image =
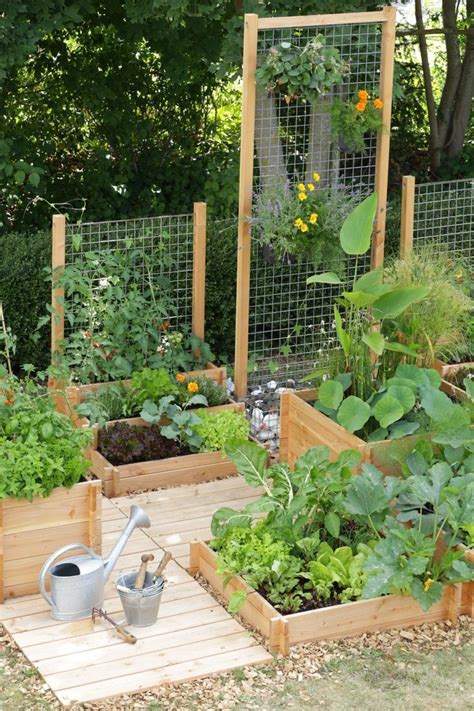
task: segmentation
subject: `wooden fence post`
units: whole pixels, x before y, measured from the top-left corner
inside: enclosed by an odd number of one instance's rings
[[[51,322],[51,355],[53,360],[54,353],[60,350],[59,344],[64,337],[64,289],[55,287],[55,283],[60,276],[65,266],[65,236],[66,226],[65,215],[53,215],[52,222],[52,279],[53,281],[51,307],[52,305]]]
[[[251,231],[248,218],[251,214],[252,206],[255,118],[256,93],[255,74],[257,63],[258,15],[245,13],[244,24],[243,72],[241,140],[240,159],[239,207],[237,265],[237,289],[235,349],[235,394],[238,399],[244,398],[247,393],[249,310],[250,274],[251,256]]]
[[[415,189],[415,178],[412,176],[404,176],[402,182],[402,195],[401,218],[400,245],[400,255],[402,259],[406,258],[412,251],[413,243],[414,213]]]
[[[386,213],[390,141],[393,81],[396,21],[396,9],[392,7],[385,7],[383,13],[386,19],[382,26],[380,85],[380,97],[383,102],[382,114],[383,128],[377,139],[375,183],[375,189],[378,194],[378,207],[372,246],[372,269],[383,265]]]
[[[193,334],[203,340],[205,335],[205,305],[206,283],[206,216],[207,212],[206,203],[202,202],[194,203],[194,225],[193,230],[194,234],[193,273],[192,300],[192,330]]]

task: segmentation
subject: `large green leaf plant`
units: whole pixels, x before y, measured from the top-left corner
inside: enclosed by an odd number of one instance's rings
[[[365,400],[371,395],[377,378],[390,372],[391,360],[389,354],[396,353],[398,362],[400,355],[413,359],[417,356],[416,344],[408,344],[386,337],[385,332],[393,333],[397,318],[412,304],[425,298],[430,290],[428,285],[400,286],[383,282],[383,269],[379,267],[368,272],[363,269],[364,257],[370,249],[378,201],[377,193],[372,193],[356,206],[343,223],[340,233],[340,246],[348,258],[346,274],[343,278],[334,272],[327,272],[311,276],[307,280],[307,284],[323,284],[340,286],[341,292],[334,306],[334,320],[337,337],[342,351],[342,359],[335,357],[329,370],[352,373],[351,394]],[[328,370],[323,368],[309,375],[307,379],[313,379]],[[383,327],[389,323],[391,328]]]

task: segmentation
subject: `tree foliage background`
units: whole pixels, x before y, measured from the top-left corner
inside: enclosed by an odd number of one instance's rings
[[[39,349],[28,339],[48,294],[41,272],[42,261],[47,265],[50,217],[55,210],[67,211],[69,219],[101,220],[191,211],[193,201],[206,199],[212,221],[235,216],[237,199],[240,104],[238,81],[242,50],[242,13],[255,11],[260,15],[292,15],[379,9],[384,4],[375,0],[123,0],[0,0],[0,300],[4,300],[7,317],[20,338],[17,361],[48,359],[46,341]],[[420,34],[398,38],[393,140],[392,185],[397,186],[403,173],[412,172],[421,178],[473,174],[474,134],[471,121],[465,130],[463,150],[452,156],[438,146],[439,161],[433,174],[433,149],[429,113],[418,50]],[[211,260],[209,274],[208,333],[215,349],[223,356],[231,354],[233,329],[233,275],[235,267],[235,234],[226,227],[224,240],[219,225],[210,224],[209,237],[218,244],[227,270]],[[455,35],[461,59],[474,72],[474,36],[468,17],[473,0],[443,0],[458,7],[456,21],[463,34]],[[444,83],[442,44],[431,72],[437,101]],[[445,20],[440,2],[440,12],[431,12],[426,24],[443,27]],[[24,254],[38,255],[27,270]],[[31,296],[22,298],[22,283]]]

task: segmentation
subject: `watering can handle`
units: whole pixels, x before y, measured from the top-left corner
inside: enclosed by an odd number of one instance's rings
[[[81,543],[75,543],[73,544],[69,544],[55,551],[46,561],[42,567],[39,577],[39,586],[41,594],[50,606],[53,607],[53,603],[49,594],[47,593],[45,585],[46,574],[48,570],[58,558],[69,551],[77,548],[81,548],[87,552],[92,558],[101,559],[93,550]]]

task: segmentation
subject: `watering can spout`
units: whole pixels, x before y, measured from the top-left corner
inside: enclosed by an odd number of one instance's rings
[[[132,505],[130,509],[130,517],[127,525],[114,547],[108,558],[104,561],[104,582],[107,581],[122,551],[135,528],[149,528],[151,524],[148,516],[142,508],[136,505]]]

